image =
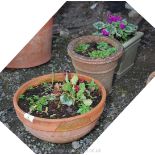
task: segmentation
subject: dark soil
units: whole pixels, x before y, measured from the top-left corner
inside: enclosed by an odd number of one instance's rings
[[[57,97],[57,99],[53,101],[48,101],[48,104],[44,106],[43,105],[42,112],[40,112],[36,110],[31,113],[31,115],[42,118],[54,119],[72,117],[80,114],[77,112],[79,108],[79,102],[75,102],[74,105],[68,106],[69,105],[64,105],[60,103],[60,99],[59,98],[61,94]],[[59,82],[55,82],[52,85],[52,82],[50,82],[49,81],[48,86],[45,87],[44,84],[41,84],[37,86],[32,87],[28,89],[23,93],[24,97],[23,99],[19,98],[18,104],[19,106],[24,112],[29,113],[30,111],[30,104],[28,100],[26,99],[32,97],[33,95],[37,95],[37,96],[41,97],[45,95],[49,95],[52,93],[54,93],[54,85]],[[100,102],[101,98],[101,94],[98,90],[95,90],[90,94],[93,98],[93,102],[91,106],[91,108],[93,108]],[[46,107],[48,107],[48,111],[46,111]],[[64,84],[61,82],[58,83],[60,84]],[[89,97],[87,96],[89,95],[85,94],[86,97]],[[87,84],[86,80],[84,83]]]
[[[98,43],[94,42],[89,42],[84,44],[89,44],[89,46],[87,50],[82,51],[78,51],[77,48],[80,47],[78,46],[82,44],[78,44],[75,48],[76,49],[74,49],[77,54],[87,57],[90,57],[89,53],[91,53],[93,51],[101,51],[101,50],[97,48]],[[109,48],[110,48],[114,47],[112,46],[109,44],[108,43]]]

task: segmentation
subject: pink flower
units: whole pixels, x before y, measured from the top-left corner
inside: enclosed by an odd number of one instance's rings
[[[109,15],[107,21],[107,22],[111,24],[113,22],[117,22],[122,20],[122,17],[121,16],[117,16]]]
[[[101,33],[105,36],[109,36],[110,33],[108,33],[110,32],[105,29],[102,29]]]
[[[120,28],[123,29],[127,26],[126,25],[122,23],[120,23]]]

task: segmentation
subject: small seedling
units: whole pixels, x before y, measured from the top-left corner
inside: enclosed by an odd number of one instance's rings
[[[34,88],[35,87],[31,86],[27,89],[29,90],[33,90]]]
[[[98,90],[98,87],[94,81],[95,80],[91,80],[91,82],[87,84],[88,88],[91,90]]]
[[[88,53],[91,58],[96,58],[94,59],[99,58],[105,58],[110,56],[114,53],[116,52],[116,48],[112,47],[113,48],[109,48],[106,50],[101,51],[103,50],[95,50],[91,52]]]
[[[50,85],[46,82],[42,82],[44,83],[42,84],[44,88],[45,86],[45,88],[49,86]]]
[[[86,44],[82,43],[84,44],[80,44],[76,47],[75,51],[76,49],[76,52],[84,52],[88,49],[90,45],[88,44]]]
[[[25,95],[23,94],[22,93],[19,97],[19,99],[25,99]]]
[[[108,43],[104,42],[100,42],[98,43],[97,44],[97,49],[99,50],[103,50],[101,51],[106,50],[110,47],[109,46]]]
[[[79,111],[78,109],[77,113],[84,114],[90,111],[91,109],[91,107],[84,104],[81,104],[79,107]]]
[[[53,95],[49,95],[40,97],[36,95],[33,95],[33,97],[29,98],[26,99],[29,101],[30,109],[30,113],[34,111],[42,112],[42,109],[44,105],[45,107],[48,103],[48,101],[52,101],[55,100],[55,96]]]

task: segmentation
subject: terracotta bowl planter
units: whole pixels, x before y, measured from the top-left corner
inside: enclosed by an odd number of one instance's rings
[[[72,60],[73,66],[74,64],[75,70],[79,73],[84,74],[94,78],[100,81],[105,87],[108,93],[109,92],[111,91],[112,82],[114,71],[117,65],[118,61],[118,59],[122,56],[123,52],[123,46],[117,41],[113,39],[106,37],[104,37],[91,35],[89,36],[85,36],[78,38],[75,39],[69,43],[68,48],[68,53]],[[102,59],[94,59],[87,57],[82,56],[76,53],[74,50],[77,45],[81,43],[100,42],[102,42],[100,41],[106,42],[111,45],[117,49],[117,52],[112,55],[112,56]]]
[[[99,102],[97,106],[87,113],[80,115],[75,116],[73,117],[58,119],[48,119],[31,116],[32,115],[27,114],[23,111],[22,111],[18,105],[18,100],[19,96],[25,92],[30,86],[35,86],[40,84],[44,82],[52,81],[52,74],[48,74],[50,75],[46,75],[35,78],[27,82],[20,87],[15,94],[13,98],[13,102],[16,113],[19,119],[30,133],[40,139],[51,142],[56,143],[65,143],[73,141],[78,139],[82,137],[91,131],[94,127],[99,118],[103,111],[105,105],[106,93],[105,89],[104,88],[99,81],[95,80],[94,79],[95,83],[98,85],[100,92],[101,90],[102,98],[100,102]],[[56,73],[58,74],[54,74],[55,80],[56,81],[64,81],[65,77],[63,73]],[[92,79],[93,78],[86,76],[78,74],[79,79],[83,79],[87,81],[91,81]],[[69,73],[69,77],[73,77],[73,73]]]
[[[51,47],[52,39],[51,41],[52,36],[52,32],[53,18],[51,18],[41,29],[30,41],[19,53],[7,66],[7,68],[28,68],[37,66],[43,64],[47,62],[51,59]]]
[[[147,80],[147,85],[155,76],[155,72],[152,72],[149,76]]]

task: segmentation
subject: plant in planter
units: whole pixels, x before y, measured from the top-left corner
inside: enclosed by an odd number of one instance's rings
[[[53,18],[51,18],[40,30],[30,41],[17,55],[7,66],[7,68],[28,68],[37,66],[43,64],[47,62],[51,59],[51,46],[52,40],[51,42],[52,34]]]
[[[100,58],[104,58],[108,57],[114,53],[116,52],[116,48],[111,46],[111,45],[105,42],[97,42],[99,43],[94,42],[94,44],[92,41],[91,43],[83,44],[85,43],[80,44],[75,48],[75,52],[81,55],[89,57],[95,59]]]
[[[85,74],[99,80],[105,87],[108,93],[109,92],[111,91],[112,82],[114,71],[117,65],[118,59],[121,57],[123,49],[122,45],[117,41],[113,39],[105,37],[97,36],[92,36],[94,35],[90,36],[85,36],[78,38],[75,39],[69,43],[68,48],[68,53],[70,56],[72,60],[72,62],[75,68],[78,73]]]
[[[117,71],[117,76],[120,77],[126,72],[133,66],[137,51],[141,38],[143,35],[143,33],[141,32],[137,32],[138,27],[135,25],[127,22],[127,20],[122,18],[121,16],[109,15],[108,16],[106,22],[104,22],[100,21],[93,24],[93,25],[97,30],[98,31],[92,34],[102,36],[107,36],[113,38],[114,38],[121,42],[125,50],[124,49],[124,53],[118,68]]]
[[[97,81],[89,77],[82,75],[68,73],[67,72],[65,76],[63,73],[57,73],[43,76],[33,79],[29,81],[19,88],[15,94],[13,100],[14,105],[17,115],[26,128],[35,136],[39,138],[44,140],[49,141],[56,143],[65,143],[73,141],[78,139],[87,134],[94,127],[102,112],[105,104],[106,95],[104,87]]]

